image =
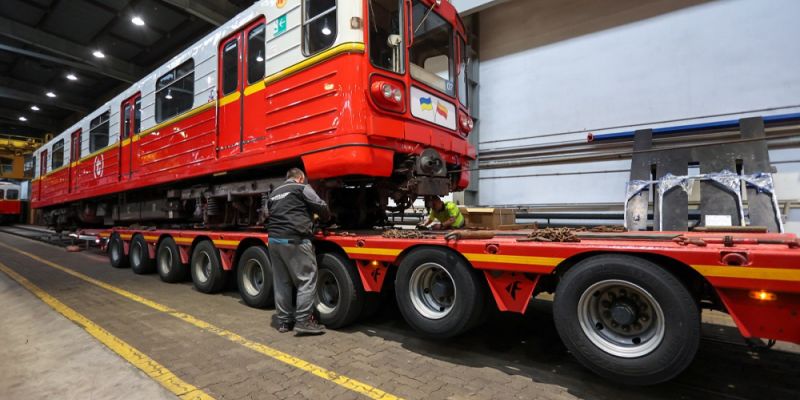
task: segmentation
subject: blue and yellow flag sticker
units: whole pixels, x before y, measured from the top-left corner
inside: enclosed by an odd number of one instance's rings
[[[421,97],[419,98],[420,108],[423,110],[433,110],[432,99],[429,97]]]

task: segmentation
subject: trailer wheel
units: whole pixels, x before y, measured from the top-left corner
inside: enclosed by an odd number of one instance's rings
[[[240,257],[237,268],[237,279],[239,292],[244,302],[248,305],[255,308],[265,308],[274,305],[273,278],[272,267],[268,255],[267,248],[258,245],[247,248]]]
[[[159,244],[156,255],[156,265],[158,273],[162,281],[170,283],[174,283],[182,281],[186,278],[187,266],[181,262],[180,253],[175,241],[172,237],[165,237]]]
[[[118,233],[113,233],[109,240],[108,249],[109,258],[111,266],[115,268],[127,268],[130,266],[129,259],[125,256],[124,251],[124,244]]]
[[[130,246],[129,253],[130,266],[133,272],[137,274],[148,274],[154,272],[154,260],[150,258],[149,253],[148,245],[143,236],[139,234],[133,236]]]
[[[602,255],[585,259],[568,270],[557,287],[554,303],[554,321],[560,336],[567,347],[583,365],[600,375],[620,383],[634,385],[649,385],[666,381],[676,376],[688,366],[696,354],[700,336],[700,314],[697,304],[688,290],[676,277],[652,262],[630,255]]]
[[[405,320],[415,329],[426,335],[444,338],[457,335],[469,329],[478,323],[485,307],[483,287],[479,278],[473,269],[461,258],[451,251],[434,248],[424,248],[411,252],[399,265],[395,282],[395,293],[398,306]]]
[[[363,307],[365,298],[359,275],[355,267],[350,261],[338,254],[332,253],[323,253],[318,256],[317,297],[316,309],[319,314],[319,321],[329,328],[338,328],[346,326],[355,321],[359,316]]]
[[[199,291],[205,293],[215,293],[221,291],[225,284],[227,279],[227,275],[223,269],[218,250],[214,246],[212,242],[208,240],[203,240],[196,245],[193,251],[191,259],[191,274],[194,286]]]

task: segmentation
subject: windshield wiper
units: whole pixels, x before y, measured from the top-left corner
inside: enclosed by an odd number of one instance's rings
[[[441,4],[441,0],[435,0],[434,2],[427,11],[424,15],[418,26],[414,29],[413,34],[415,34],[424,23],[429,15],[435,7]]]

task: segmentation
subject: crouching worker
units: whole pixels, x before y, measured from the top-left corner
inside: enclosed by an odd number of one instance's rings
[[[429,227],[434,230],[458,229],[464,226],[465,220],[456,203],[451,201],[444,202],[437,196],[426,196],[425,201],[425,206],[429,213],[428,220],[418,225],[425,228],[435,221],[438,221]]]
[[[269,254],[272,265],[278,330],[283,333],[294,330],[299,334],[315,335],[324,333],[324,327],[316,321],[313,315],[318,270],[312,240],[313,214],[317,214],[323,222],[329,219],[330,213],[327,205],[305,181],[305,175],[300,169],[292,168],[287,173],[285,182],[270,193],[268,204],[269,217],[267,227],[269,238]],[[293,287],[297,289],[296,307],[293,303]]]

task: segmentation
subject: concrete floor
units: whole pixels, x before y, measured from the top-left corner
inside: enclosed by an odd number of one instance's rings
[[[0,397],[7,400],[26,399],[175,399],[176,397],[136,368],[112,352],[79,327],[52,309],[6,275],[0,272],[0,336],[3,342],[0,349]]]
[[[57,299],[154,359],[186,382],[219,399],[340,399],[365,398],[332,379],[341,374],[399,397],[410,399],[670,399],[762,399],[776,400],[800,398],[796,377],[800,376],[800,346],[781,343],[772,351],[754,351],[743,344],[729,317],[719,313],[704,314],[703,337],[695,362],[681,375],[669,383],[648,387],[623,386],[610,383],[586,370],[566,351],[554,328],[549,301],[534,301],[526,315],[497,314],[481,327],[447,342],[421,338],[409,328],[391,303],[375,317],[323,336],[298,338],[277,332],[269,326],[273,311],[245,307],[235,290],[235,284],[219,295],[204,295],[194,290],[190,282],[166,285],[155,275],[135,275],[128,269],[111,269],[104,254],[94,252],[66,253],[63,249],[0,233],[0,242],[186,314],[244,338],[252,347],[229,339],[75,277],[15,251],[0,246],[0,261]],[[85,345],[71,339],[59,342],[53,350],[32,351],[28,356],[0,353],[0,399],[15,384],[47,388],[64,381],[66,386],[84,386],[98,375],[93,372],[80,373],[84,378],[67,377],[73,368],[97,364],[95,355],[74,363]],[[0,335],[8,336],[6,327],[21,324],[18,320],[30,319],[50,336],[66,337],[68,328],[78,329],[62,319],[65,327],[51,326],[38,316],[52,314],[47,306],[39,303],[40,309],[1,307],[2,324]],[[289,364],[255,350],[251,345],[266,346],[327,369],[334,374],[323,378]],[[121,379],[116,382],[97,382],[132,394],[141,380]],[[70,367],[47,372],[46,366],[34,369],[43,353],[56,364],[69,363]],[[25,349],[24,339],[14,339],[1,347],[5,352]],[[13,370],[32,371],[26,378],[15,372],[13,383],[2,376]],[[94,398],[134,398],[126,395],[97,396]],[[24,398],[50,397],[42,392]],[[8,303],[4,294],[0,304]]]

